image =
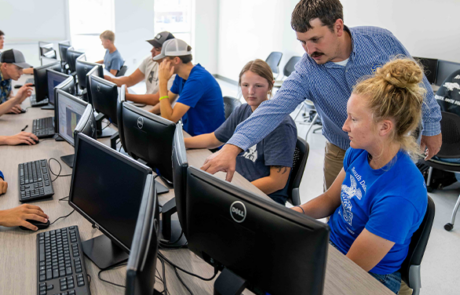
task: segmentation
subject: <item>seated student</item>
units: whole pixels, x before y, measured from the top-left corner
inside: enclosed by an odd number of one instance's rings
[[[397,59],[387,63],[376,71],[375,75],[359,83],[355,86],[347,104],[348,117],[342,128],[348,135],[351,141],[343,162],[344,166],[332,185],[325,193],[307,203],[292,209],[315,218],[331,216],[328,223],[330,227],[330,243],[349,258],[397,294],[400,289],[401,280],[400,267],[407,255],[413,233],[418,229],[425,215],[427,206],[427,192],[423,177],[411,159],[409,153],[417,154],[419,148],[411,134],[419,124],[425,89],[420,86],[423,78],[423,70],[411,59]]]
[[[4,48],[5,35],[3,31],[1,29],[0,32],[0,59],[2,54],[1,50]],[[29,67],[28,68],[24,68],[23,71],[24,74],[32,74],[33,76],[33,67],[29,65]]]
[[[17,207],[10,209],[4,210],[0,210],[0,226],[11,227],[18,226],[22,226],[35,231],[39,229],[30,223],[26,221],[27,219],[31,220],[35,220],[43,223],[47,222],[49,218],[43,211],[40,207],[28,204],[24,204]],[[7,190],[8,185],[6,181],[4,181],[4,176],[0,170],[0,195],[5,194]]]
[[[115,35],[111,30],[107,30],[100,34],[100,37],[102,45],[106,51],[105,55],[103,60],[97,61],[97,63],[104,64],[106,70],[110,72],[111,74],[115,76],[124,64],[124,61],[114,44]]]
[[[156,105],[159,101],[159,91],[158,70],[159,64],[153,60],[154,57],[161,53],[162,46],[165,41],[175,38],[172,34],[166,31],[157,34],[152,40],[147,40],[153,47],[151,51],[151,56],[148,56],[141,64],[138,69],[128,76],[113,78],[105,75],[104,78],[116,84],[120,87],[125,84],[127,88],[135,85],[145,79],[146,89],[146,94],[136,94],[126,93],[126,99],[137,103],[141,103],[151,105]],[[168,89],[172,86],[175,76],[174,74],[168,82]]]
[[[296,144],[297,136],[296,126],[290,115],[280,125],[258,144],[252,147],[245,153],[238,156],[235,170],[275,201],[285,206],[288,195],[288,182],[293,161],[293,156]],[[236,108],[228,118],[215,132],[184,139],[186,148],[216,148],[226,143],[232,136],[238,124],[247,119],[262,102],[266,101],[271,93],[274,81],[272,71],[268,64],[259,59],[247,63],[239,74],[239,83],[243,96],[247,103]]]
[[[160,103],[152,109],[152,112],[160,112],[162,117],[174,122],[176,122],[182,119],[184,130],[193,136],[213,132],[225,121],[224,107],[222,93],[219,85],[213,76],[199,64],[193,66],[192,61],[191,48],[185,41],[178,39],[167,40],[163,45],[161,54],[156,56],[153,60],[162,60],[159,71],[159,81]],[[168,92],[168,81],[174,73],[177,75],[172,86]],[[179,94],[180,96],[173,108],[171,105]]]

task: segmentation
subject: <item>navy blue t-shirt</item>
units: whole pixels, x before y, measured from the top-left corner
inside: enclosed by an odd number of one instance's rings
[[[289,115],[281,124],[266,137],[247,151],[239,155],[236,160],[236,171],[246,178],[250,182],[270,175],[270,167],[275,166],[288,167],[292,168],[294,154],[297,138],[297,132],[295,123]],[[247,119],[253,113],[251,107],[247,104],[243,104],[235,109],[228,118],[214,133],[217,139],[221,142],[227,142],[232,136],[238,124]],[[288,196],[288,188],[289,178],[284,188],[269,195],[274,201],[284,205]]]
[[[419,227],[425,215],[427,207],[427,193],[424,178],[407,153],[400,150],[390,163],[379,169],[371,169],[368,160],[368,152],[364,150],[349,148],[345,155],[343,164],[346,175],[341,187],[341,203],[329,220],[330,232],[330,239],[343,254],[347,253],[354,242],[364,229],[378,236],[395,243],[391,249],[385,256],[370,272],[378,274],[390,274],[400,269],[402,263],[407,255],[412,235]]]
[[[187,80],[183,79],[177,74],[170,91],[180,96],[177,102],[191,107],[182,118],[184,130],[193,136],[214,132],[225,120],[224,106],[222,93],[219,85],[213,76],[199,64],[193,67]]]

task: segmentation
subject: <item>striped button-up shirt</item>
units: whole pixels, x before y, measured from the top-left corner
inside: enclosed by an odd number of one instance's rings
[[[245,150],[262,140],[283,121],[285,117],[295,110],[297,106],[306,99],[312,100],[323,123],[323,134],[329,142],[345,150],[351,145],[347,133],[341,129],[347,117],[347,102],[351,94],[353,86],[362,78],[373,74],[377,68],[382,66],[393,57],[400,55],[410,57],[409,53],[393,34],[387,30],[375,27],[356,27],[347,29],[351,33],[352,43],[352,52],[345,67],[332,62],[319,65],[305,53],[295,67],[295,71],[285,80],[282,86],[273,99],[263,102],[249,118],[238,125],[234,135],[228,142]],[[423,116],[423,135],[431,136],[441,133],[440,127],[441,113],[428,80],[424,77],[424,85],[427,90],[422,112]]]
[[[2,73],[0,69],[0,104],[6,102],[11,91],[11,79],[4,79],[4,78]]]

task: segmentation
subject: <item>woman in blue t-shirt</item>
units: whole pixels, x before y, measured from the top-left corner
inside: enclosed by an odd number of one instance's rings
[[[295,124],[289,116],[273,131],[267,137],[244,153],[237,157],[236,170],[238,172],[275,201],[284,205],[288,196],[288,182],[293,161],[293,156],[296,144],[297,132]],[[247,119],[262,102],[266,101],[271,93],[274,81],[272,71],[266,62],[258,59],[246,64],[239,75],[239,83],[243,96],[247,103],[237,107],[223,124],[215,132],[184,139],[186,148],[216,148],[226,143],[232,136],[238,124]]]
[[[343,126],[343,130],[348,133],[351,147],[347,150],[343,164],[343,168],[331,187],[323,194],[307,203],[292,209],[317,218],[329,217],[330,235],[331,244],[395,293],[399,292],[401,281],[400,267],[407,254],[412,235],[417,230],[423,219],[427,208],[427,193],[423,177],[408,155],[419,150],[411,133],[419,124],[425,89],[420,86],[423,80],[423,71],[414,61],[407,59],[396,59],[379,68],[373,76],[356,85],[347,104],[348,117]]]

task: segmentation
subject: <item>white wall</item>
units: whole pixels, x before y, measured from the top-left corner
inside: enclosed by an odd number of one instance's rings
[[[217,59],[218,37],[218,28],[219,20],[218,22],[219,1],[215,0],[195,0],[194,17],[194,28],[193,33],[194,40],[193,44],[194,54],[193,64],[199,63],[204,67],[212,74],[217,74]]]
[[[151,55],[150,51],[152,47],[146,40],[154,38],[154,0],[132,0],[128,1],[124,0],[114,0],[115,14],[115,31],[116,37],[115,44],[125,61],[125,63],[128,67],[128,74],[133,72],[140,64],[145,57]]]
[[[255,58],[265,59],[271,51],[280,51],[284,53],[279,69],[283,69],[285,64],[292,55],[303,55],[304,51],[296,39],[294,31],[290,27],[291,14],[298,0],[220,0],[219,17],[217,74],[233,80],[237,80],[239,72],[245,63]],[[349,26],[368,25],[383,27],[389,29],[402,42],[412,55],[424,57],[430,57],[460,62],[460,44],[458,14],[460,10],[460,0],[389,0],[385,1],[369,0],[343,0],[345,24]]]

